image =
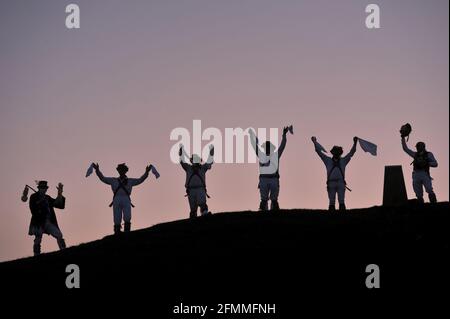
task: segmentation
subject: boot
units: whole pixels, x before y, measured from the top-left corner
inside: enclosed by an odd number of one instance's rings
[[[195,219],[197,216],[197,212],[195,211],[196,212],[191,211],[190,214],[190,219]]]
[[[259,210],[262,211],[267,211],[268,209],[268,201],[266,200],[261,200],[259,207]]]
[[[114,225],[114,234],[117,235],[121,234],[121,225]]]
[[[273,211],[277,211],[281,208],[279,208],[279,204],[277,200],[272,200],[271,203],[271,210]]]
[[[346,207],[345,204],[339,204],[339,211],[346,211]]]
[[[422,196],[421,198],[417,198],[418,205],[419,204],[424,204],[424,200]]]
[[[329,205],[329,206],[328,210],[333,212],[336,211],[335,206],[336,205]]]
[[[58,239],[57,240],[58,246],[60,250],[64,249],[66,248],[66,244],[64,239],[62,238]]]
[[[430,203],[437,203],[437,199],[435,193],[432,193],[428,194],[428,195]]]
[[[130,232],[131,228],[131,223],[129,222],[125,222],[124,227],[124,232]]]
[[[33,250],[34,256],[37,256],[41,254],[41,246],[36,244],[33,245]]]

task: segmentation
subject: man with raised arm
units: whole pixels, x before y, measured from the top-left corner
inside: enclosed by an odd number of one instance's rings
[[[277,211],[280,209],[278,199],[280,186],[279,161],[285,149],[287,141],[287,132],[289,131],[289,127],[284,127],[283,130],[281,143],[276,151],[274,146],[270,141],[266,141],[263,145],[259,146],[258,138],[252,129],[249,130],[250,140],[251,144],[255,151],[259,162],[259,182],[258,187],[260,191],[260,200],[259,211],[268,211],[268,201],[271,200],[271,211]]]
[[[183,147],[184,146],[180,146],[179,151],[180,162],[181,166],[186,173],[185,186],[190,208],[190,212],[189,217],[192,219],[197,217],[198,208],[200,207],[201,216],[206,216],[211,214],[208,209],[207,200],[208,197],[206,185],[206,172],[211,169],[214,158],[214,148],[211,144],[209,155],[206,163],[202,163],[201,157],[195,154],[192,155],[189,160],[190,163],[187,163],[188,156]]]
[[[148,165],[145,170],[145,173],[139,178],[128,178],[127,176],[128,168],[125,163],[119,164],[116,169],[119,173],[119,177],[105,177],[100,170],[98,163],[93,163],[92,165],[95,170],[96,174],[101,181],[108,185],[110,185],[113,192],[113,200],[109,206],[113,208],[114,232],[116,235],[121,233],[122,218],[124,222],[124,231],[128,233],[131,229],[131,207],[134,207],[130,197],[133,187],[143,183],[147,178],[152,169],[152,165]]]
[[[427,152],[425,142],[418,142],[416,145],[416,152],[408,148],[404,135],[403,137],[402,135],[401,140],[403,150],[410,156],[414,159],[412,163],[413,167],[412,179],[413,181],[413,188],[418,201],[421,203],[424,203],[423,194],[423,187],[428,194],[430,203],[436,203],[437,199],[433,189],[432,182],[432,178],[430,174],[430,167],[436,168],[438,164],[432,152]]]
[[[63,249],[67,247],[61,231],[59,228],[54,208],[63,209],[65,208],[65,198],[63,195],[63,186],[60,182],[57,187],[58,193],[57,197],[55,199],[46,194],[49,187],[47,181],[39,181],[37,186],[38,190],[30,196],[29,202],[29,206],[32,216],[29,228],[29,236],[35,236],[33,250],[35,256],[41,254],[41,243],[43,234],[47,234],[50,235],[56,239],[59,249]],[[22,201],[27,202],[28,186],[26,186],[22,197]]]
[[[315,146],[315,150],[325,165],[327,173],[327,189],[329,200],[329,211],[335,211],[336,194],[337,194],[339,205],[339,211],[346,211],[345,200],[345,192],[348,187],[345,178],[345,170],[347,165],[356,151],[358,139],[357,137],[353,137],[353,145],[349,153],[342,158],[343,148],[339,146],[334,146],[330,151],[333,157],[330,157],[324,154],[324,148],[317,142],[317,138],[313,136],[311,139]]]

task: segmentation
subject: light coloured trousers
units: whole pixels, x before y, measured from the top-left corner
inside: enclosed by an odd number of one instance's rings
[[[208,209],[206,203],[206,192],[204,188],[200,187],[198,188],[193,188],[189,189],[188,195],[188,199],[191,213],[197,213],[198,208],[199,206],[201,210],[201,214],[204,215],[208,213]]]
[[[279,178],[260,177],[259,180],[259,186],[261,201],[268,201],[270,197],[271,202],[272,201],[277,201],[278,199],[280,187],[279,180]]]
[[[430,175],[425,171],[413,171],[412,176],[413,184],[413,188],[417,198],[419,199],[423,199],[423,188],[425,188],[425,190],[428,194],[432,194],[434,193],[432,185],[432,179]]]
[[[346,189],[344,181],[343,180],[341,181],[329,181],[328,186],[327,184],[327,189],[329,200],[329,204],[330,206],[334,206],[336,201],[336,193],[337,195],[339,204],[345,204],[345,193]]]
[[[113,203],[113,215],[114,225],[121,225],[122,221],[122,217],[125,223],[130,223],[131,221],[131,202],[129,197],[120,195],[114,198]]]

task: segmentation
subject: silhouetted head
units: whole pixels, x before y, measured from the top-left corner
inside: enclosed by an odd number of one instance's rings
[[[343,153],[343,148],[339,146],[333,146],[333,147],[330,151],[330,152],[333,156],[333,158],[337,159],[341,157]]]
[[[124,163],[120,164],[119,164],[116,169],[118,172],[120,176],[125,176],[128,171],[128,168],[126,164]]]
[[[270,142],[271,141],[266,141],[262,146],[264,150],[266,155],[268,156],[274,152],[275,150],[275,145]]]
[[[201,157],[196,154],[193,154],[190,159],[191,164],[194,165],[200,165],[202,161]]]
[[[46,181],[39,181],[38,184],[37,189],[38,187],[38,192],[42,194],[45,194],[47,191],[49,187],[48,186],[48,182]]]
[[[419,142],[416,144],[416,148],[417,152],[421,153],[425,151],[426,151],[426,146],[424,142]]]

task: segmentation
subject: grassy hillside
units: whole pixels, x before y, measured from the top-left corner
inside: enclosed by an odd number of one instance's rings
[[[232,296],[262,296],[270,298],[292,295],[292,291],[314,291],[344,289],[360,289],[367,292],[365,284],[365,267],[369,264],[376,264],[380,267],[382,289],[414,290],[448,284],[449,220],[449,202],[433,205],[411,205],[395,208],[375,207],[364,209],[351,210],[346,213],[304,210],[283,210],[277,213],[242,212],[222,213],[195,220],[182,220],[161,224],[117,237],[111,236],[64,250],[35,257],[0,263],[2,287],[17,288],[40,285],[44,287],[65,289],[65,265],[76,264],[80,267],[81,287],[86,290],[92,288],[130,288],[137,287],[170,299],[179,296],[197,296],[200,290],[204,299],[232,291]]]

